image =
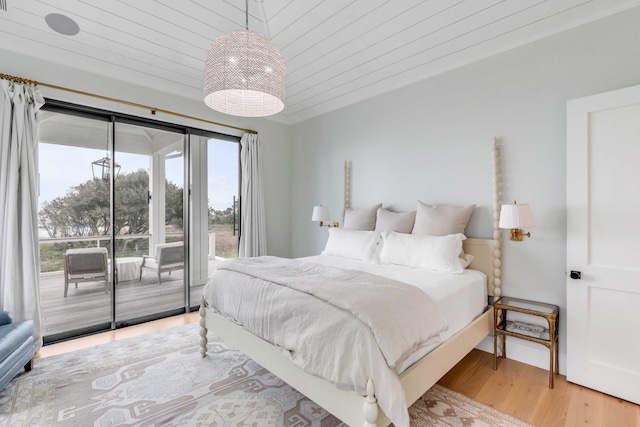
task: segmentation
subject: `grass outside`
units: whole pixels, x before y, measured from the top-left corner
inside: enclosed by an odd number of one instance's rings
[[[209,226],[209,232],[215,232],[216,252],[216,256],[224,258],[238,258],[238,251],[239,239],[237,234],[233,236],[233,228],[232,224],[215,224]]]

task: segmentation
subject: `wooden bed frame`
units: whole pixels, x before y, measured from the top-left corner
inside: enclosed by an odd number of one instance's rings
[[[361,396],[352,391],[340,390],[327,380],[308,374],[288,360],[277,347],[254,335],[225,317],[206,308],[203,300],[200,309],[200,354],[205,358],[207,350],[207,334],[209,330],[264,367],[348,425],[369,427],[388,426],[391,422],[377,404],[376,394],[384,393],[384,389],[376,391],[373,382],[370,378],[367,385],[367,396]],[[405,392],[407,403],[410,406],[474,348],[484,338],[493,330],[493,307],[489,306],[487,310],[470,324],[442,343],[399,375],[400,381]],[[473,255],[474,259],[469,268],[479,270],[487,275],[487,293],[497,299],[501,294],[501,251],[500,232],[498,228],[501,193],[500,189],[499,154],[497,143],[494,138],[493,150],[494,158],[494,239],[468,239],[464,241],[464,252]]]

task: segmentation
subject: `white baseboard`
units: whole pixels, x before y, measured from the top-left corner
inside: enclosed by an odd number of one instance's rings
[[[542,345],[511,337],[507,337],[506,348],[507,358],[548,370],[550,366],[550,359],[549,350]],[[493,336],[488,336],[475,347],[478,349],[493,354]],[[566,354],[559,352],[559,373],[566,376]]]

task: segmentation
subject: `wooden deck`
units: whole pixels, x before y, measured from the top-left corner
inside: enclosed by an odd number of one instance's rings
[[[69,286],[68,296],[64,298],[64,277],[62,272],[42,273],[40,281],[40,294],[42,311],[43,333],[45,337],[111,322],[111,292],[105,292],[105,282],[91,282],[79,283],[77,290],[72,282]],[[162,282],[159,286],[156,274],[146,273],[140,282],[137,279],[117,282],[115,291],[116,305],[116,322],[125,321],[183,308],[184,303],[183,270],[162,274]],[[191,287],[190,307],[199,305],[203,285]],[[219,261],[211,260],[209,264],[209,272],[214,271]]]

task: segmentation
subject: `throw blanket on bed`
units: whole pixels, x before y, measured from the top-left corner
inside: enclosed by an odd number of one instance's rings
[[[276,345],[298,366],[309,373],[327,379],[340,388],[353,390],[359,394],[366,395],[367,378],[373,378],[380,407],[398,427],[409,425],[406,400],[396,371],[407,357],[420,348],[438,342],[447,325],[429,296],[416,287],[359,271],[339,269],[303,261],[268,257],[229,260],[220,265],[205,289],[205,297],[208,305],[241,325],[251,332]]]

